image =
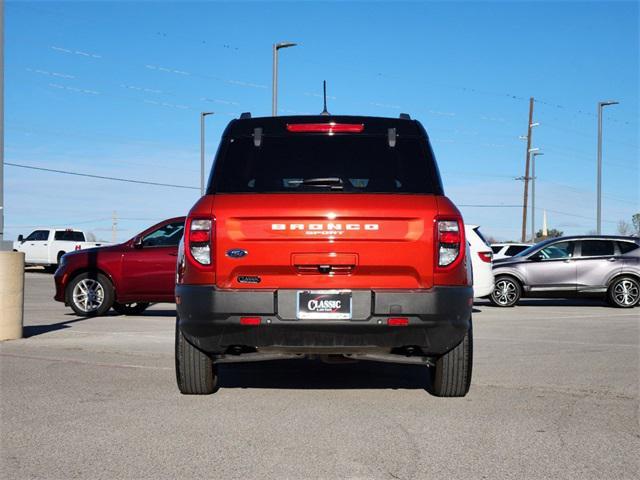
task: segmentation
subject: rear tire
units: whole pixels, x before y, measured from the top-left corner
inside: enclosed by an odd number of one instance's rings
[[[218,389],[218,381],[216,369],[211,358],[186,340],[176,321],[175,348],[175,364],[177,383],[179,389],[182,394],[197,395],[205,395],[215,393]]]
[[[112,305],[114,300],[114,292],[112,283],[106,276],[100,273],[92,272],[85,272],[75,277],[68,285],[66,291],[66,302],[73,310],[78,315],[83,317],[100,316],[108,312]]]
[[[427,389],[430,394],[439,397],[463,397],[468,393],[470,386],[472,373],[473,355],[473,348],[472,327],[470,327],[460,344],[444,355],[437,359],[435,367],[432,368],[432,380],[430,385]]]
[[[615,279],[611,284],[607,292],[607,299],[610,305],[619,308],[631,308],[639,304],[640,300],[640,282],[636,278],[629,276],[623,276]]]
[[[500,276],[495,279],[495,286],[493,291],[489,297],[489,299],[492,305],[500,307],[514,307],[520,299],[522,294],[522,288],[517,280],[510,276]]]
[[[118,314],[123,315],[139,315],[145,311],[149,307],[149,303],[142,302],[122,303],[114,302],[113,307],[112,307]]]

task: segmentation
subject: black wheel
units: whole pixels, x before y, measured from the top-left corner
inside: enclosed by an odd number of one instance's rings
[[[115,311],[121,315],[138,315],[142,313],[149,307],[149,303],[142,302],[122,303],[114,302],[112,307]]]
[[[432,368],[431,383],[427,389],[430,394],[439,397],[463,397],[468,393],[470,386],[472,373],[473,355],[473,346],[472,329],[471,326],[460,344],[444,355],[437,359],[435,367]]]
[[[203,395],[215,393],[218,389],[218,382],[216,370],[212,360],[209,356],[188,342],[176,322],[175,347],[175,365],[178,388],[182,394],[199,395]]]
[[[500,276],[495,279],[494,289],[489,297],[490,301],[494,306],[505,307],[513,307],[519,300],[521,298],[522,290],[519,282],[512,277],[508,276]]]
[[[91,272],[85,272],[75,277],[66,288],[66,301],[71,307],[77,315],[87,317],[104,315],[112,306],[114,297],[113,286],[108,278],[101,273]]]
[[[607,293],[607,299],[612,306],[620,308],[630,308],[638,305],[640,298],[640,282],[636,278],[629,276],[624,276],[615,279],[610,286]]]

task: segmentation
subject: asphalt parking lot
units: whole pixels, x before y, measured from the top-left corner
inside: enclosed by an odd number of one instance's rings
[[[366,362],[336,365],[302,360],[220,366],[221,391],[205,398],[181,396],[176,389],[173,364],[174,306],[157,304],[143,316],[82,319],[54,300],[52,275],[33,271],[26,274],[25,313],[25,339],[0,343],[1,457],[0,477],[10,479],[35,478],[70,479],[152,478],[395,479],[449,478],[460,479],[529,478],[638,479],[640,451],[639,406],[639,310],[614,310],[597,301],[530,301],[513,309],[497,309],[480,302],[474,315],[475,361],[471,393],[463,399],[437,399],[424,392],[425,377],[423,368]]]

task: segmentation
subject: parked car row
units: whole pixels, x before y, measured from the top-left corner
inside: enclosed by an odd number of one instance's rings
[[[513,256],[496,259],[492,257],[498,245],[489,246],[477,225],[465,225],[473,278],[474,298],[488,297],[493,305],[500,307],[515,306],[521,298],[546,298],[603,297],[614,307],[632,307],[640,302],[640,240],[627,237],[601,237],[588,236],[551,239],[528,247]],[[55,299],[68,305],[79,315],[102,315],[112,308],[122,314],[140,314],[153,302],[174,302],[176,258],[184,227],[184,216],[165,220],[147,229],[126,242],[116,245],[88,248],[68,248],[73,255],[60,255],[59,267],[54,276],[56,287]],[[81,241],[84,232],[65,230],[67,237],[41,230],[29,236],[36,242],[39,237],[51,236],[55,239],[54,248],[65,248],[71,231],[82,246],[89,244]],[[31,257],[29,263],[37,263],[37,259]],[[24,249],[34,254],[27,244]]]

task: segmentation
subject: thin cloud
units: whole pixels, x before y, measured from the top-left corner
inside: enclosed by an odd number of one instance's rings
[[[88,52],[80,50],[73,50],[57,46],[49,46],[53,50],[61,53],[72,54],[92,58],[101,59],[103,56],[96,53]]]
[[[51,72],[46,70],[40,69],[36,69],[26,68],[26,71],[42,75],[60,78],[69,79],[74,79],[77,78],[73,75],[56,72]]]

